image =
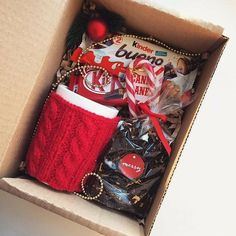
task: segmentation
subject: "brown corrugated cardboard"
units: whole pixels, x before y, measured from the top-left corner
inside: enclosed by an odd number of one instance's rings
[[[149,6],[140,4],[141,1],[132,1],[122,0],[118,1],[102,0],[98,1],[101,2],[109,9],[120,14],[127,19],[128,25],[135,29],[139,31],[147,34],[152,35],[162,41],[177,48],[183,48],[190,51],[195,52],[204,52],[210,48],[217,40],[221,38],[221,32],[213,32],[204,27],[200,25],[197,25],[191,22],[177,17],[170,14]]]
[[[104,235],[110,235],[119,236],[128,235],[143,236],[143,229],[136,221],[129,218],[121,215],[116,212],[107,210],[107,209],[97,206],[90,202],[77,197],[72,194],[59,193],[51,190],[44,185],[26,179],[14,178],[4,178],[1,183],[1,187],[7,191],[36,204],[44,208],[54,212],[87,227]]]
[[[28,144],[31,136],[33,124],[36,119],[37,115],[40,105],[44,100],[54,74],[62,56],[65,36],[73,17],[69,12],[78,10],[81,3],[75,0],[69,1],[64,0],[58,1],[47,1],[42,0],[37,2],[22,1],[17,3],[10,1],[5,1],[1,3],[1,31],[0,44],[1,82],[0,86],[1,96],[1,107],[0,120],[1,128],[0,151],[0,176],[11,175],[16,172],[16,167],[25,152],[25,148]]]
[[[38,206],[24,199],[20,199],[11,194],[1,190],[0,191],[1,217],[1,226],[0,230],[1,236],[12,235],[23,235],[27,236],[38,235],[47,235],[51,236],[58,235],[66,236],[64,235],[75,236],[102,236],[102,234],[96,232],[84,226],[75,223],[68,220],[61,216],[47,210],[45,210]],[[11,209],[9,212],[9,205],[5,204],[4,206],[2,203],[10,200]],[[8,217],[9,213],[12,213],[11,218]],[[6,232],[6,228],[10,227],[9,228],[9,232]],[[21,225],[26,223],[27,227]],[[29,212],[33,212],[33,218],[31,213]],[[27,224],[26,222],[31,222]],[[11,223],[14,222],[14,225]],[[37,230],[40,229],[40,232]],[[45,230],[45,232],[42,231]]]
[[[1,181],[1,188],[18,196],[72,220],[97,232],[104,235],[116,235],[141,236],[149,234],[154,220],[175,169],[183,147],[200,106],[226,42],[227,38],[223,37],[219,31],[212,32],[206,28],[157,9],[142,5],[134,1],[124,0],[119,1],[111,0],[98,0],[101,4],[125,17],[129,25],[138,31],[152,35],[165,42],[176,47],[197,52],[204,52],[210,48],[215,49],[206,64],[197,84],[197,98],[186,111],[182,127],[173,151],[170,162],[145,225],[145,232],[137,222],[115,212],[109,211],[75,196],[54,191],[34,181],[18,178],[10,178],[16,173],[19,162],[24,156],[28,145],[35,122],[50,85],[64,49],[63,45],[66,33],[82,2],[77,0],[59,0],[51,1],[41,0],[36,2],[22,1],[18,3],[11,1],[6,1],[1,4],[0,12],[2,16],[0,20],[1,34],[0,40],[1,70],[0,97],[1,105],[0,120],[1,132],[0,155],[0,176],[5,177]]]
[[[220,58],[226,44],[223,44],[211,55],[210,60],[208,60],[202,73],[198,81],[197,88],[198,97],[187,109],[183,121],[183,125],[176,141],[174,147],[170,162],[167,168],[160,187],[157,194],[152,208],[146,221],[146,225],[145,229],[147,234],[150,233],[153,224],[153,220],[157,214],[161,205],[162,201],[167,190],[175,169],[176,168],[183,149],[186,142],[192,126],[199,110],[202,102],[209,86],[213,75]]]

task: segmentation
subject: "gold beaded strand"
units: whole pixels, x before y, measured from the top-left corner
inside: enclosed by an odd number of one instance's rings
[[[100,197],[103,191],[104,187],[104,185],[101,177],[97,174],[93,172],[89,173],[86,173],[81,182],[81,188],[84,195],[81,194],[77,192],[74,192],[75,195],[81,197],[82,199],[89,200],[94,200]],[[88,195],[85,190],[84,183],[85,179],[90,176],[94,176],[97,177],[100,183],[100,189],[97,195],[93,196]]]

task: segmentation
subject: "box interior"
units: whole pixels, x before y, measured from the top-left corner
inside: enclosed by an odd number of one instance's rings
[[[5,38],[5,42],[13,37],[18,37],[18,44],[10,41],[9,46],[5,46],[1,55],[8,53],[9,60],[5,61],[1,57],[2,63],[6,66],[3,72],[3,81],[1,85],[1,100],[4,100],[0,120],[4,139],[0,144],[0,176],[4,177],[1,182],[1,187],[5,190],[79,223],[93,230],[105,235],[148,235],[151,230],[153,223],[165,193],[194,120],[224,47],[224,43],[227,39],[219,33],[213,32],[205,28],[157,9],[141,5],[137,2],[124,0],[119,1],[111,0],[99,0],[105,7],[122,15],[127,21],[128,25],[136,30],[155,37],[172,46],[194,52],[205,52],[214,45],[216,49],[211,55],[207,62],[197,83],[197,99],[186,110],[180,133],[174,147],[171,159],[151,210],[145,224],[145,230],[135,221],[117,213],[100,207],[69,194],[58,193],[36,182],[21,178],[13,178],[17,170],[19,163],[24,157],[31,138],[32,131],[43,103],[63,54],[66,34],[75,16],[80,8],[82,1],[74,0],[48,1],[42,0],[28,7],[22,3],[13,5],[6,2],[1,11],[8,11],[12,18],[6,18],[4,23],[5,27],[2,33]],[[17,23],[27,32],[19,37],[21,29],[13,25]],[[34,21],[27,24],[34,15]],[[9,47],[16,47],[14,53]],[[18,78],[10,81],[10,77]],[[14,63],[14,70],[12,70],[12,63]]]

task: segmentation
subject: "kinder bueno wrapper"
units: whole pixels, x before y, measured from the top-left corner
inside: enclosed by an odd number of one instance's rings
[[[178,89],[178,96],[180,96],[184,93],[192,88],[197,74],[197,70],[199,58],[195,57],[186,57],[167,49],[157,45],[151,43],[141,39],[125,35],[121,35],[113,38],[106,42],[98,45],[94,48],[89,49],[81,58],[80,62],[82,63],[100,66],[104,68],[111,74],[120,78],[123,78],[126,70],[131,61],[137,58],[144,59],[148,60],[154,67],[164,66],[165,69],[164,74],[164,79],[170,81],[176,85]],[[78,48],[72,57],[76,62],[81,51],[81,48]]]

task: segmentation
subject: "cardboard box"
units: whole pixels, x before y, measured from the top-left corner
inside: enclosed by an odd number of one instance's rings
[[[221,28],[210,24],[211,29],[207,26],[199,25],[172,15],[165,11],[141,4],[136,1],[126,0],[97,0],[107,8],[120,14],[127,20],[129,26],[141,32],[151,35],[172,46],[194,52],[204,52],[211,50],[211,54],[205,65],[196,87],[198,97],[186,110],[181,130],[173,149],[172,156],[150,212],[145,223],[144,229],[136,221],[112,211],[103,208],[70,194],[60,193],[52,190],[37,182],[19,177],[15,177],[20,162],[24,157],[32,135],[32,131],[45,98],[64,51],[64,45],[66,34],[74,18],[81,6],[82,1],[76,0],[48,0],[31,1],[24,0],[20,1],[2,1],[0,11],[1,15],[0,58],[1,69],[0,98],[1,103],[0,122],[1,131],[0,148],[0,185],[2,189],[76,222],[83,232],[87,228],[86,235],[115,235],[140,236],[149,235],[161,204],[196,116],[227,41],[227,37],[222,36]]]

